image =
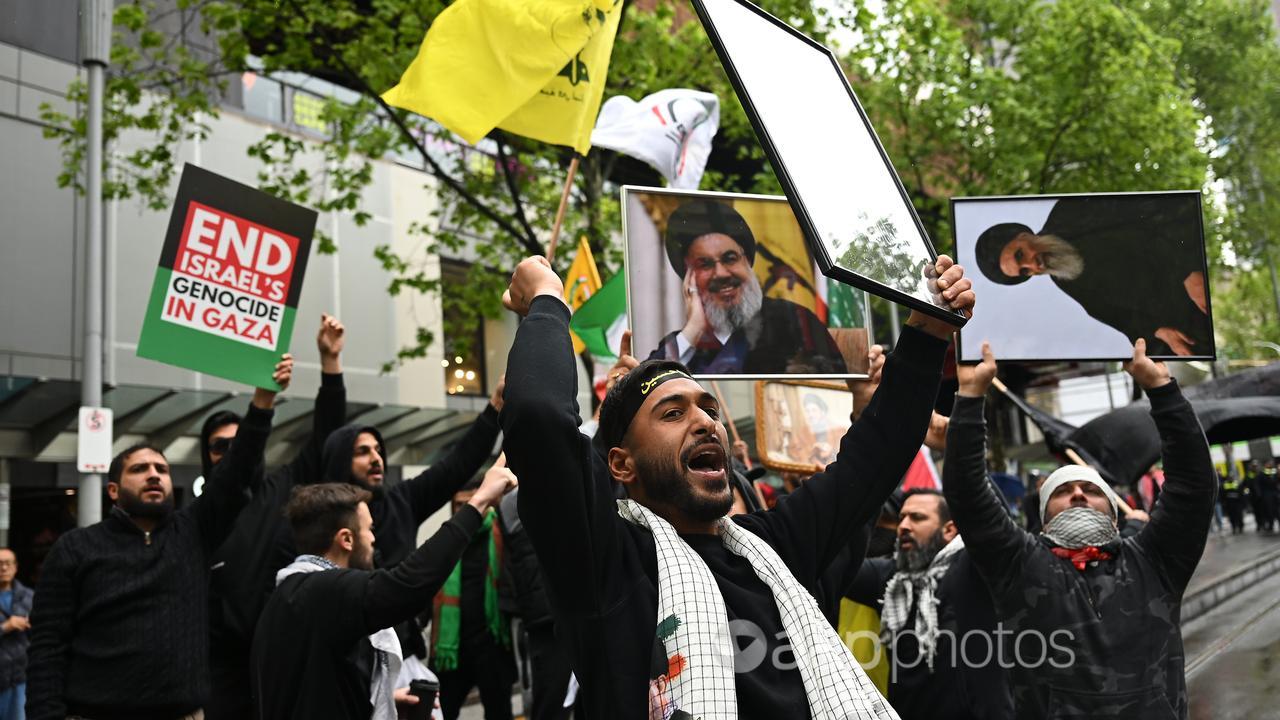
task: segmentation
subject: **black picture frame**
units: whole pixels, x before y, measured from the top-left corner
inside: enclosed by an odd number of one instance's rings
[[[967,256],[968,246],[962,254],[957,221],[956,210],[959,205],[988,204],[1006,202],[1056,201],[1068,198],[1099,197],[1136,197],[1179,196],[1194,200],[1197,208],[1196,216],[1200,266],[1205,278],[1205,307],[1210,329],[1209,337],[1212,345],[1208,353],[1189,355],[1149,354],[1152,359],[1162,361],[1217,361],[1216,340],[1213,334],[1213,313],[1204,225],[1201,191],[1192,189],[1186,190],[1079,193],[1052,193],[1048,194],[952,197],[949,202],[949,212],[957,263],[974,268],[969,277],[978,272],[975,258]],[[1006,358],[996,354],[999,361],[1037,363],[1115,362],[1131,360],[1131,354],[1119,355],[1097,355],[1064,357],[1050,356],[1027,358],[1015,356]],[[979,361],[965,356],[965,332],[959,332],[956,338],[956,359],[958,363],[969,365]]]
[[[863,108],[857,98],[834,54],[827,48],[747,0],[692,0],[693,7],[706,32],[770,162],[811,248],[815,259],[824,275],[942,320],[960,328],[968,319],[961,313],[898,290],[852,269],[840,266],[829,254],[816,225],[788,170],[787,163],[770,136],[761,115],[731,57],[708,8],[708,3],[732,2],[754,13],[782,31],[826,56],[844,87],[895,186],[905,208],[926,248],[931,260],[936,260],[937,252]]]

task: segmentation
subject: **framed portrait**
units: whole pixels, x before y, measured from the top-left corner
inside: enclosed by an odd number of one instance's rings
[[[868,369],[867,295],[819,273],[790,206],[783,197],[685,191],[627,186],[622,189],[627,301],[634,353],[639,358],[664,358],[683,362],[696,377],[709,379],[830,378],[864,377]]]
[[[960,326],[966,319],[940,302],[925,273],[937,255],[889,159],[832,52],[746,0],[693,0],[694,6],[785,193],[823,274]]]
[[[818,381],[762,381],[756,383],[755,394],[756,439],[758,456],[768,468],[781,472],[817,473],[835,460],[841,440],[851,425],[853,396],[843,384]]]
[[[980,361],[982,341],[989,341],[997,359],[1016,361],[1108,361],[1129,359],[1136,339],[1146,338],[1148,356],[1165,360],[1200,360],[1216,358],[1199,190],[1188,191],[954,198],[951,203],[957,261],[964,266],[984,309],[962,330],[958,354],[962,362]]]

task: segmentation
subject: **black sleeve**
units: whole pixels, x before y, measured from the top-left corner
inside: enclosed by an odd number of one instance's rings
[[[539,559],[550,594],[561,611],[577,614],[598,612],[627,590],[621,554],[623,531],[609,478],[593,475],[593,451],[589,439],[579,431],[575,360],[568,329],[569,309],[555,297],[537,297],[518,330],[508,360],[504,408],[501,417],[509,466],[519,479],[518,511]]]
[[[773,510],[734,518],[739,523],[768,540],[801,583],[809,586],[849,541],[852,533],[879,514],[884,501],[893,492],[921,448],[933,409],[947,343],[908,326],[887,360],[881,384],[861,415],[844,436],[835,461],[780,501]]]
[[[1165,481],[1148,523],[1137,536],[1137,541],[1162,567],[1173,588],[1180,593],[1185,589],[1203,553],[1212,521],[1218,482],[1205,436],[1190,404],[1182,395],[1175,380],[1166,385],[1146,392],[1152,405],[1152,415],[1162,439],[1162,453]]]
[[[312,431],[297,455],[289,464],[289,482],[293,485],[299,485],[320,482],[323,474],[321,455],[326,438],[345,423],[346,411],[346,391],[342,373],[322,373],[320,388],[314,402]]]
[[[487,405],[468,430],[447,455],[433,464],[416,477],[396,486],[392,491],[406,495],[414,515],[414,522],[419,525],[451,499],[454,494],[479,470],[490,456],[500,429],[497,412],[492,405]]]
[[[74,620],[78,612],[78,602],[75,578],[79,564],[67,542],[69,537],[65,536],[53,545],[42,566],[31,616],[30,646],[28,650],[27,695],[26,713],[29,720],[63,720],[67,715],[64,692]]]
[[[264,473],[265,446],[270,433],[274,411],[261,409],[251,404],[240,423],[232,445],[225,458],[214,467],[211,478],[206,479],[205,491],[189,508],[198,526],[206,553],[211,553],[224,542],[231,529],[238,514],[247,502],[246,490],[253,491],[260,487]]]
[[[895,573],[895,561],[891,558],[878,558],[867,558],[862,564],[856,576],[845,590],[844,596],[849,599],[875,609],[880,609],[886,586]]]
[[[464,506],[431,537],[405,559],[390,569],[370,572],[364,594],[363,613],[365,629],[368,634],[407,621],[429,606],[461,557],[463,552],[481,524],[481,515],[469,504]]]
[[[1002,497],[987,478],[985,459],[986,424],[983,414],[984,399],[957,396],[949,424],[942,479],[944,494],[954,521],[973,561],[996,595],[1002,592],[1007,583],[1017,580],[1028,552],[1036,540],[1011,520]]]

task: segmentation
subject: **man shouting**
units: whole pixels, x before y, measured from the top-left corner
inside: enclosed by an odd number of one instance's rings
[[[604,400],[594,441],[578,432],[576,371],[561,283],[544,258],[534,256],[519,264],[503,304],[524,317],[507,362],[509,382],[501,420],[510,467],[523,479],[518,508],[545,574],[559,638],[569,654],[589,716],[613,718],[805,718],[896,717],[832,629],[813,599],[821,575],[856,530],[876,514],[913,459],[927,430],[951,326],[913,312],[870,405],[844,437],[836,461],[771,510],[724,518],[732,503],[727,435],[715,396],[693,381],[684,365],[670,360],[646,360],[617,381]],[[967,313],[975,299],[961,268],[942,256],[930,275],[944,304]],[[592,453],[603,452],[610,478],[592,475]],[[617,502],[612,481],[621,483],[630,499]]]

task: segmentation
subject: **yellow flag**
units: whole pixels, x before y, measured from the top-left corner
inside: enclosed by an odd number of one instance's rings
[[[577,254],[564,279],[564,301],[575,311],[600,289],[602,284],[591,250],[585,236],[580,238]],[[575,354],[581,354],[585,349],[585,345],[571,330],[571,335]]]
[[[495,127],[545,142],[570,146],[585,155],[603,94],[607,68],[622,9],[622,0],[457,0],[436,17],[414,61],[403,74],[400,83],[382,96],[387,103],[432,118],[474,145]]]

